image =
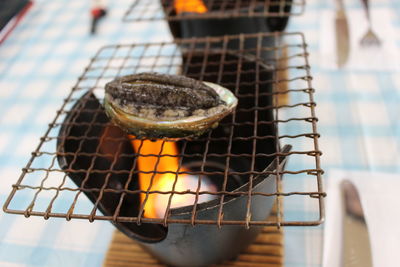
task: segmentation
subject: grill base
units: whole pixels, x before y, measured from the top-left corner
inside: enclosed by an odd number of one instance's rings
[[[266,226],[262,231],[255,241],[247,248],[235,259],[213,266],[252,266],[256,267],[258,266],[279,267],[283,266],[284,254],[284,239],[283,230],[279,229],[274,226]],[[138,245],[138,243],[127,237],[119,231],[115,231],[102,267],[108,267],[127,266],[131,267],[142,266],[149,266],[153,267],[158,266],[165,266]],[[273,211],[267,220],[276,220],[276,205],[275,203]],[[281,208],[279,212],[283,212]]]

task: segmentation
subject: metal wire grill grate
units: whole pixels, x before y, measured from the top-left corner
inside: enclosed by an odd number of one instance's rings
[[[305,0],[209,0],[197,1],[149,0],[135,0],[126,12],[123,18],[124,22],[143,21],[166,20],[170,21],[194,19],[212,19],[248,17],[286,17],[292,15],[299,15],[304,12],[305,4]],[[202,8],[195,7],[200,3]],[[198,10],[190,12],[183,10]]]
[[[104,46],[94,57],[62,105],[20,176],[4,206],[6,212],[31,216],[74,218],[93,220],[110,220],[115,222],[158,223],[178,223],[230,225],[319,225],[324,218],[322,173],[316,126],[315,105],[304,36],[299,33],[260,33],[256,34],[185,40],[178,40],[173,43],[156,43]],[[217,128],[196,139],[188,138],[177,140],[162,139],[162,146],[172,143],[177,145],[179,154],[161,154],[159,150],[150,155],[133,150],[129,138],[109,122],[100,103],[105,83],[117,76],[150,71],[173,74],[182,74],[201,80],[215,82],[232,90],[239,99],[239,105],[235,112],[223,120]],[[136,164],[139,156],[154,156],[159,162],[164,157],[175,157],[179,163],[176,171],[167,171],[160,174],[172,173],[176,179],[180,174],[188,174],[197,177],[197,189],[192,191],[171,189],[165,190],[139,189],[138,184],[138,174],[143,173]],[[316,217],[309,218],[305,216],[292,220],[279,215],[275,221],[252,217],[253,208],[261,203],[278,201],[278,208],[283,198],[312,203],[308,205],[315,208]],[[145,217],[149,195],[165,195],[167,204],[165,215],[158,218]],[[193,195],[191,207],[185,211],[191,215],[184,219],[175,217],[170,201],[177,195]],[[215,196],[216,215],[205,219],[197,214],[204,204],[198,200],[201,195]],[[244,197],[242,219],[230,219],[227,215],[227,201]],[[308,179],[311,190],[299,187],[289,191],[282,191],[284,180],[293,181],[301,175]],[[200,190],[201,177],[211,177],[219,190]],[[274,180],[272,191],[263,192],[256,189],[260,179]],[[146,173],[155,174],[160,172],[156,168]],[[290,159],[290,163],[283,168],[286,157]],[[290,145],[294,148],[290,152],[285,145]],[[95,204],[90,205],[85,195]],[[146,197],[139,202],[140,195]]]

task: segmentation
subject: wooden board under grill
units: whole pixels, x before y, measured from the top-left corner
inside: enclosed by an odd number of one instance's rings
[[[222,266],[259,267],[279,267],[283,266],[283,257],[284,253],[283,238],[283,231],[274,226],[269,226],[264,228],[262,232],[258,237],[255,242],[239,255],[235,261],[228,261],[222,264],[214,265],[214,267]],[[103,267],[115,267],[160,266],[166,266],[158,261],[145,251],[134,241],[127,237],[119,231],[115,231],[114,235],[106,256]],[[276,210],[275,208],[269,219],[270,220],[276,220]]]
[[[278,106],[285,105],[289,104],[289,93],[287,93],[288,88],[289,90],[288,83],[289,78],[288,67],[288,60],[279,60],[278,63],[278,70],[276,73],[276,80],[279,81],[276,85],[275,91],[280,92],[277,96],[277,98],[274,98],[275,105]],[[282,49],[282,53],[281,57],[284,59],[288,59],[288,50],[289,49],[286,48]]]

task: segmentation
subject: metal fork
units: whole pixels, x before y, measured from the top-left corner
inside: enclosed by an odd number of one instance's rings
[[[380,46],[381,42],[376,34],[373,32],[372,27],[371,19],[370,15],[369,4],[369,0],[361,0],[364,6],[365,11],[368,22],[368,29],[366,33],[362,38],[360,41],[361,46],[369,47],[372,46]]]

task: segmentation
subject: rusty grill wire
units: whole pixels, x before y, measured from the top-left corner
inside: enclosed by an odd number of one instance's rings
[[[173,0],[134,0],[134,1],[124,15],[123,20],[124,22],[165,20],[172,21],[194,19],[234,18],[245,17],[285,17],[293,15],[300,15],[304,12],[305,6],[305,0],[204,0],[202,1],[208,12],[203,13],[187,12],[177,14]],[[186,1],[182,1],[184,9],[192,8],[194,2]]]
[[[184,40],[176,40],[173,44],[169,42],[106,46],[99,50],[78,80],[48,128],[12,190],[4,206],[6,212],[28,216],[59,217],[68,219],[107,220],[116,222],[212,224],[223,225],[298,225],[307,226],[320,224],[324,217],[324,207],[320,160],[321,153],[318,147],[317,119],[315,115],[315,104],[305,41],[302,33],[261,33],[255,34]],[[86,110],[80,105],[75,106],[79,112],[86,112],[92,116],[92,121],[82,123],[73,119],[66,123],[65,118],[74,112],[70,109],[79,101],[86,104],[92,91],[101,96],[105,83],[117,76],[147,71],[154,71],[173,74],[180,73],[202,80],[213,80],[232,90],[240,100],[236,111],[222,122],[216,129],[196,139],[185,138],[179,141],[166,139],[162,142],[178,142],[180,149],[178,170],[187,161],[197,161],[201,163],[197,170],[177,172],[198,175],[218,175],[223,185],[217,192],[203,191],[158,191],[133,189],[128,186],[141,171],[136,168],[136,156],[140,155],[140,151],[131,154],[110,152],[121,149],[120,139],[108,141],[117,143],[111,151],[100,154],[104,136],[89,136],[88,132],[98,127],[109,125],[109,121],[96,121],[102,112],[102,107]],[[172,219],[169,212],[162,218],[147,218],[143,216],[146,205],[141,205],[136,214],[131,216],[120,215],[121,208],[129,196],[142,194],[169,194],[168,211],[174,194],[191,194],[195,196],[190,219]],[[250,210],[254,196],[273,199],[278,202],[278,217],[273,221],[252,219]],[[224,199],[234,196],[247,196],[245,217],[241,220],[224,220]],[[218,217],[209,219],[197,219],[198,197],[203,194],[212,194],[219,197]],[[308,216],[310,211],[295,218],[285,216],[279,209],[284,199],[289,203],[303,203],[308,209],[313,208],[316,216]],[[276,179],[276,187],[273,193],[263,193],[252,190],[254,179],[259,175],[273,175],[268,179]],[[226,188],[233,176],[239,177],[249,184],[249,189],[241,191],[230,191]],[[59,135],[61,128],[72,126],[87,127],[81,137]],[[111,196],[117,199],[109,215],[98,211],[103,199]],[[116,169],[116,161],[123,157],[133,158],[134,162],[130,169]],[[126,175],[125,184],[119,187],[112,186],[109,182],[110,175]],[[77,144],[77,153],[60,152],[60,146],[72,140]],[[95,173],[105,175],[104,181],[96,187],[89,186],[89,177]],[[101,156],[111,157],[109,167],[96,169],[95,161]],[[75,186],[67,176],[81,173],[84,177],[81,186]],[[214,161],[222,162],[224,169],[207,171],[207,162]],[[87,157],[90,162],[88,169],[75,169],[72,165]],[[266,140],[272,140],[275,151],[271,152],[259,150],[259,144],[264,145]],[[258,135],[263,125],[273,126],[276,132],[270,135]],[[82,151],[85,142],[94,141],[101,144],[90,151]],[[59,165],[56,157],[70,157],[70,163],[63,169]],[[268,161],[277,166],[267,171],[257,163]],[[93,206],[88,202],[85,193],[97,193]],[[272,106],[261,106],[263,97],[273,98]],[[248,162],[247,169],[234,170],[239,161]],[[289,162],[284,170],[279,167],[283,156],[288,156]],[[304,187],[295,182],[301,177],[305,178],[308,186]],[[271,121],[263,121],[265,111],[271,111]],[[250,147],[249,153],[237,152],[237,147]],[[252,120],[239,121],[242,115],[250,113]],[[293,146],[291,151],[280,150],[286,143]],[[247,103],[250,98],[251,105],[240,107],[240,103]],[[201,147],[195,152],[189,151],[189,147]],[[273,89],[269,92],[260,90],[269,86]],[[243,88],[251,88],[255,92],[242,91]],[[155,151],[154,155],[160,158],[164,156]],[[247,68],[247,61],[255,64]]]

